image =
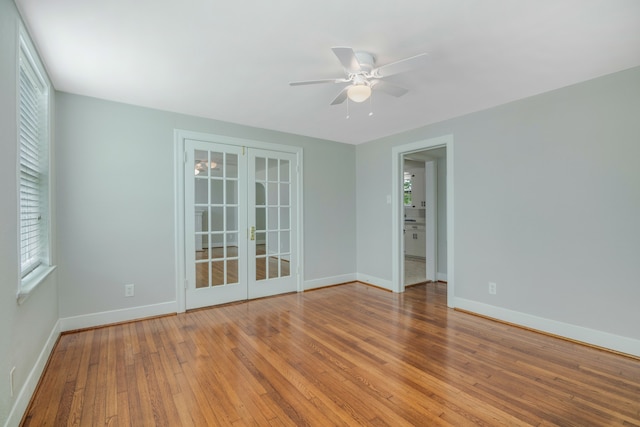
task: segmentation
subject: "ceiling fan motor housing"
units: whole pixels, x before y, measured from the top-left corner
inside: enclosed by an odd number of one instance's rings
[[[371,72],[374,66],[375,62],[375,57],[371,54],[367,52],[355,52],[356,59],[357,59],[360,65],[362,72],[369,73]]]

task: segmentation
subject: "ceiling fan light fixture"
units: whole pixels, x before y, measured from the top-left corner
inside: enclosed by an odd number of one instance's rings
[[[348,89],[347,94],[349,99],[354,102],[359,102],[357,103],[363,102],[369,98],[371,94],[371,87],[364,84],[358,85],[353,85]]]
[[[214,169],[217,167],[217,163],[215,161],[211,161],[210,163],[205,160],[197,160],[195,164],[195,174],[197,175],[201,172],[207,171],[207,169]]]

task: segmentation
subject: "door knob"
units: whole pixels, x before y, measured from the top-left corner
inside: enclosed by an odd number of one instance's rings
[[[253,241],[255,240],[255,226],[251,226],[250,231],[250,240]]]

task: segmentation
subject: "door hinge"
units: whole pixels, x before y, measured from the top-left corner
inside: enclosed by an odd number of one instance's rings
[[[184,153],[184,163],[186,164],[188,160],[188,154],[186,150]]]
[[[185,277],[184,284],[184,289],[186,290],[188,287],[188,281]]]
[[[242,150],[242,154],[244,157],[245,153],[245,148],[243,145]]]

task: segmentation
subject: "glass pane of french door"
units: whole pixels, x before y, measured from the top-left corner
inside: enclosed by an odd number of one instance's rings
[[[246,260],[242,256],[246,251],[246,237],[240,237],[246,226],[246,188],[246,163],[240,147],[196,141],[187,141],[187,166],[185,170],[185,196],[186,200],[185,227],[187,254],[187,308],[192,308],[224,303],[246,298]]]
[[[250,150],[249,161],[249,223],[255,226],[255,237],[250,243],[249,267],[249,294],[250,298],[295,291],[297,287],[291,266],[295,265],[296,259],[293,242],[296,236],[297,227],[295,200],[296,182],[293,170],[295,163],[295,154],[258,150]]]

